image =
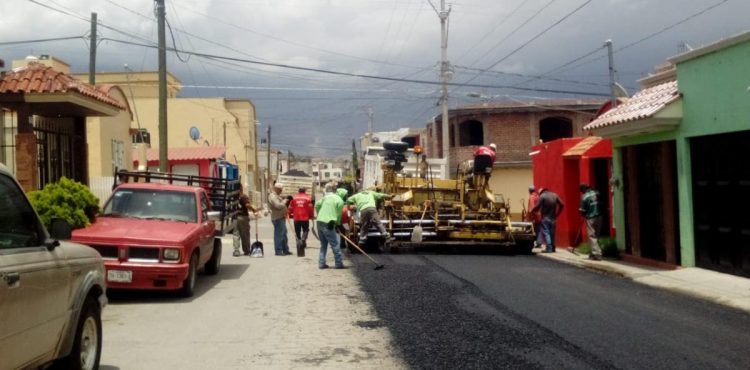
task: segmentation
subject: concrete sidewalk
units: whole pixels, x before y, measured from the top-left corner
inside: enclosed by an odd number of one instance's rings
[[[223,263],[227,265],[250,265],[237,284],[225,288],[241,290],[234,304],[241,304],[247,321],[225,328],[232,331],[242,327],[243,342],[253,344],[237,350],[238,355],[226,368],[278,368],[289,369],[306,368],[343,369],[404,369],[408,367],[395,351],[388,328],[372,324],[379,320],[354,274],[355,269],[362,268],[345,256],[344,263],[348,270],[318,269],[319,241],[310,234],[304,258],[296,256],[295,237],[292,228],[288,226],[288,237],[291,256],[274,256],[273,229],[268,216],[258,220],[259,235],[265,251],[264,258],[231,257],[231,238],[224,239]],[[331,248],[327,254],[327,265],[334,266]],[[251,222],[251,240],[255,240],[255,222]]]
[[[599,261],[589,260],[586,255],[575,254],[563,248],[558,248],[556,253],[540,253],[536,255],[546,258],[592,270],[621,276],[642,284],[673,291],[703,299],[745,311],[750,313],[750,279],[694,267],[680,268],[669,270],[632,264],[618,260],[606,259]]]

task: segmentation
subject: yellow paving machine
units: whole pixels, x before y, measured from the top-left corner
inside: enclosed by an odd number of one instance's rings
[[[382,235],[375,227],[370,227],[367,234],[367,247],[376,247],[388,251],[433,246],[500,248],[526,254],[531,252],[535,235],[532,223],[511,221],[510,206],[501,195],[493,193],[488,186],[491,168],[478,168],[471,162],[465,163],[458,169],[456,179],[436,179],[429,176],[406,177],[401,173],[406,159],[407,144],[402,142],[387,142],[383,145],[386,152],[382,166],[383,178],[380,191],[392,196],[379,209],[382,222],[394,241],[385,244],[386,235]],[[354,216],[349,227],[351,237],[357,238],[360,225]]]

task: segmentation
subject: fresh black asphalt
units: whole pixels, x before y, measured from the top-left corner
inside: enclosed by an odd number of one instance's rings
[[[385,326],[392,332],[396,349],[413,369],[750,369],[750,315],[698,299],[641,285],[625,279],[584,270],[533,256],[458,254],[405,254],[401,255],[373,255],[387,266],[382,270],[372,270],[373,264],[360,255],[353,255],[354,269],[380,320],[358,324],[364,327]]]

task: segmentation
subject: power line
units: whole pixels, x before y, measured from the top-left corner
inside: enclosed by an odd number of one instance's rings
[[[491,70],[484,73],[488,73],[506,76],[520,77],[534,79],[544,79],[546,80],[564,83],[585,85],[605,87],[609,87],[609,84],[598,83],[581,81],[549,77],[545,77],[544,75],[531,75]],[[454,68],[467,70],[472,71],[481,71],[482,69],[470,67],[462,66],[458,66],[454,65]]]
[[[502,21],[498,22],[494,28],[486,33],[475,43],[465,52],[456,60],[460,60],[464,57],[470,54],[474,49],[476,47],[480,44],[488,37],[504,24],[529,1],[527,0],[523,0],[520,4],[509,13]]]
[[[276,63],[264,62],[233,57],[215,55],[211,54],[180,50],[184,54],[189,54],[200,57],[218,60],[227,60],[252,64],[311,72],[350,77],[411,83],[433,85],[441,85],[443,82],[435,81],[408,79],[380,76],[345,72],[298,66]],[[502,89],[504,88],[517,90],[541,92],[565,94],[574,94],[590,96],[610,96],[608,94],[580,91],[534,88],[530,88],[495,85],[460,83],[452,83],[448,82],[447,85],[460,87],[467,86],[472,87]],[[109,38],[103,38],[110,41],[131,45],[152,48],[157,48],[157,46],[144,44],[128,41]],[[166,50],[174,51],[173,47]]]
[[[707,12],[728,2],[730,0],[721,0],[719,2],[709,6],[687,17],[680,20],[679,21],[650,34],[636,41],[632,42],[614,50],[615,54],[621,51],[646,41],[663,33],[675,27],[693,19]],[[562,67],[555,68],[554,71],[564,72],[576,69],[583,66],[605,58],[607,56],[602,56],[589,60],[566,69],[562,69]]]
[[[565,63],[560,66],[553,69],[538,76],[529,76],[532,77],[524,81],[520,82],[515,85],[516,86],[524,85],[528,83],[542,78],[554,73],[555,72],[575,63],[592,55],[596,53],[605,48],[605,46],[603,45],[581,56],[577,57],[570,61]]]
[[[38,39],[32,40],[12,41],[0,42],[0,45],[4,46],[7,45],[26,44],[39,43],[57,41],[61,41],[79,39],[86,39],[83,35],[79,36],[73,36],[56,38]]]
[[[517,32],[537,17],[546,9],[553,4],[556,0],[550,0],[549,2],[533,14],[517,27],[494,45],[483,54],[472,62],[471,65],[474,65],[502,44]]]
[[[483,70],[485,71],[490,70],[516,53],[527,46],[534,41],[546,33],[550,30],[555,27],[586,6],[594,0],[587,0],[587,1],[570,12],[530,39],[515,49],[511,52],[488,67]],[[480,72],[473,77],[464,83],[459,85],[457,89],[466,86],[472,86],[468,84],[485,72]]]
[[[261,32],[242,26],[227,22],[223,19],[199,12],[187,7],[188,8],[182,7],[185,9],[196,14],[203,16],[216,22],[223,24],[242,30],[261,36],[298,47],[328,54],[335,55],[357,60],[365,61],[378,64],[388,65],[408,68],[417,69],[422,67],[408,65],[383,61],[360,57],[324,49],[315,47],[305,44],[285,39],[269,34]]]

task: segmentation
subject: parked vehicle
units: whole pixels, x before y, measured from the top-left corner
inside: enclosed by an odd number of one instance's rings
[[[234,229],[236,215],[239,205],[239,180],[159,173],[119,171],[116,177],[120,182],[91,226],[73,231],[73,240],[91,245],[102,255],[106,269],[108,286],[112,289],[137,289],[178,290],[185,297],[193,296],[195,290],[197,273],[201,270],[210,275],[217,274],[220,270],[222,241],[220,237]]]
[[[70,238],[71,226],[61,219],[53,221],[51,236],[43,225],[18,183],[6,167],[0,164],[0,369],[39,368],[55,362],[63,369],[98,369],[102,343],[101,311],[107,302],[102,258],[96,251],[86,246],[59,240]]]

